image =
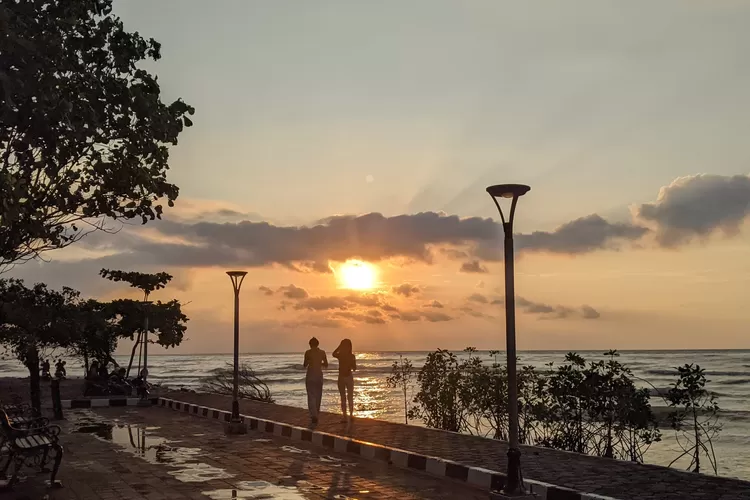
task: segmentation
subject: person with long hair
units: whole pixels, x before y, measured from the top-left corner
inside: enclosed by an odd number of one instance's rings
[[[313,425],[317,423],[322,400],[323,380],[323,368],[328,368],[328,363],[325,351],[319,348],[319,341],[314,337],[309,340],[310,349],[305,352],[303,365],[306,369],[306,387],[308,403],[308,407]]]
[[[338,386],[340,394],[342,413],[345,421],[353,417],[353,388],[354,384],[353,373],[357,369],[356,364],[356,359],[353,353],[352,343],[350,339],[343,339],[337,349],[333,352],[333,356],[338,359],[339,363],[338,374]],[[348,404],[348,418],[347,415],[347,402]]]

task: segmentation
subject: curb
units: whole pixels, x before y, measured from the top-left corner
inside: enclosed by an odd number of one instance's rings
[[[137,406],[140,400],[139,398],[100,398],[96,399],[84,399],[62,400],[61,403],[63,409],[81,409],[107,407]],[[149,399],[150,403],[155,406],[159,404],[159,397]]]
[[[240,415],[242,421],[248,424],[249,429],[289,438],[298,441],[303,441],[339,452],[349,453],[404,469],[418,470],[436,476],[456,480],[489,491],[499,491],[504,487],[506,474],[482,468],[469,466],[441,458],[423,455],[396,448],[389,447],[301,427],[245,415]],[[524,481],[530,493],[542,500],[618,500],[612,497],[582,492],[571,489],[533,480],[525,479]],[[230,422],[231,412],[165,398],[156,398],[155,405],[197,416]]]

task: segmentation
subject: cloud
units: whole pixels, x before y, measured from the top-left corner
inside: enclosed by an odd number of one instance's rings
[[[272,295],[275,293],[274,292],[271,288],[262,285],[258,287],[258,290],[262,292],[264,294],[268,296]]]
[[[392,291],[396,294],[402,295],[406,297],[409,297],[420,292],[420,288],[418,286],[412,285],[408,283],[404,283],[397,286],[392,286]]]
[[[487,298],[483,295],[478,293],[474,293],[467,298],[468,301],[476,302],[477,303],[486,304],[489,302]]]
[[[466,273],[489,273],[488,269],[484,266],[477,260],[471,260],[473,261],[465,262],[460,266],[460,271]]]
[[[440,309],[444,308],[443,304],[436,300],[434,300],[424,305],[423,307],[436,308],[440,308]]]
[[[622,243],[637,241],[650,231],[647,228],[629,223],[611,223],[595,213],[566,223],[560,226],[553,231],[537,231],[526,234],[515,235],[515,247],[517,252],[544,252],[556,254],[574,255],[590,253],[598,250],[613,249],[619,249]],[[494,242],[481,241],[478,246],[475,253],[479,257],[485,260],[502,260],[503,249]]]
[[[485,282],[483,281],[479,281],[476,286],[476,288],[480,288],[480,289],[485,287]]]
[[[304,299],[309,297],[309,293],[305,289],[295,286],[293,283],[287,286],[283,286],[278,289],[285,297],[292,299]]]
[[[586,319],[596,319],[600,318],[600,314],[597,310],[592,307],[587,305],[583,305],[581,309],[582,309],[583,317]]]
[[[517,295],[515,302],[517,307],[527,314],[538,315],[540,319],[563,319],[577,317],[587,319],[598,319],[601,315],[597,310],[588,305],[584,305],[577,309],[562,305],[553,305],[541,302],[533,301]],[[506,302],[501,298],[491,300],[490,304],[501,306]]]
[[[700,174],[679,178],[661,189],[655,202],[642,204],[634,208],[634,214],[637,219],[655,227],[657,241],[661,246],[671,248],[688,243],[695,238],[703,239],[720,230],[729,236],[737,235],[741,225],[750,214],[750,176],[746,175],[723,176],[719,175]]]

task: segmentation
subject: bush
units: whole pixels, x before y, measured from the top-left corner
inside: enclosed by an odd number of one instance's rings
[[[273,403],[272,393],[266,383],[259,378],[251,367],[247,364],[242,364],[239,368],[238,398],[264,402]],[[233,396],[233,375],[234,373],[233,364],[227,363],[226,367],[215,370],[214,374],[203,383],[202,390],[205,392],[228,396]]]
[[[557,367],[550,364],[545,372],[530,366],[519,366],[519,439],[521,443],[539,445],[575,452],[642,462],[644,454],[652,443],[660,440],[660,433],[650,405],[648,389],[637,389],[630,369],[617,360],[619,353],[609,350],[607,360],[588,362],[577,353],[568,353],[563,364]],[[421,418],[428,427],[508,440],[509,431],[507,407],[508,380],[506,367],[497,362],[496,351],[490,353],[492,362],[486,365],[473,348],[467,348],[468,357],[461,361],[451,352],[439,349],[429,355],[417,378],[419,388],[408,415],[413,418]]]

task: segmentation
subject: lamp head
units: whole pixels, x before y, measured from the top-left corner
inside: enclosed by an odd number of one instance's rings
[[[226,274],[233,278],[236,278],[243,277],[248,273],[245,271],[227,271],[227,273]]]
[[[501,184],[487,187],[486,190],[494,199],[499,197],[512,199],[513,198],[517,198],[524,195],[531,189],[529,185],[515,184]]]

